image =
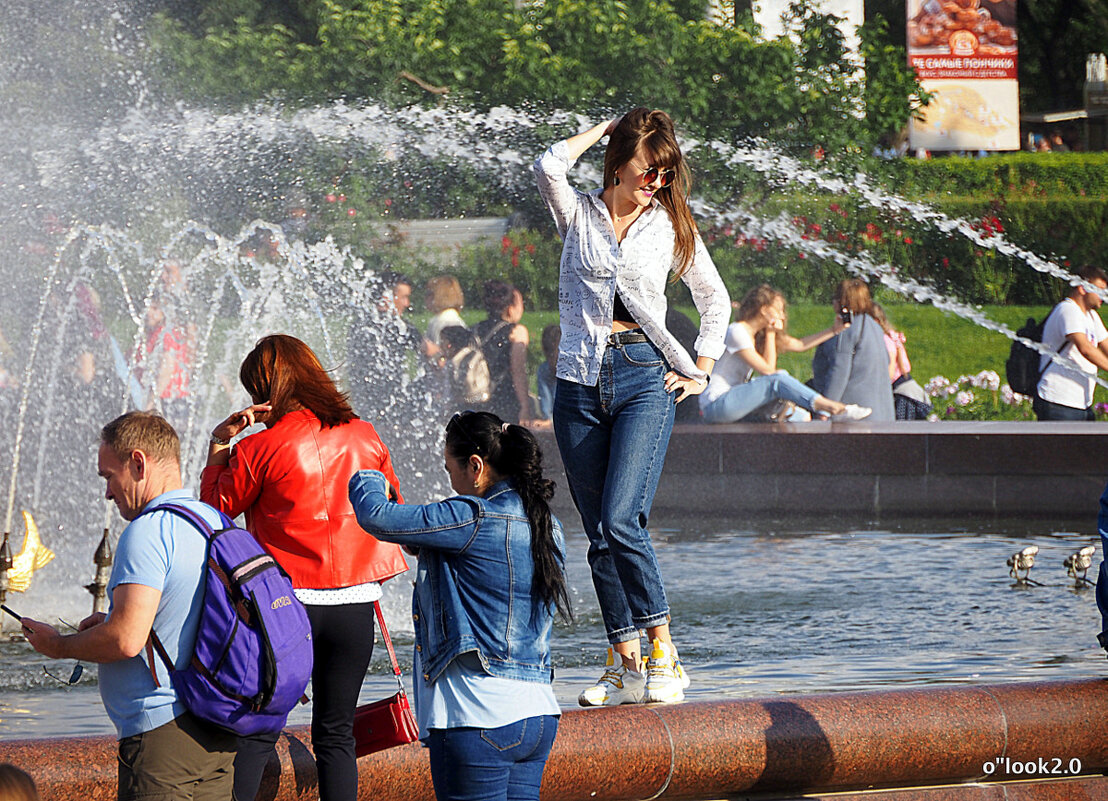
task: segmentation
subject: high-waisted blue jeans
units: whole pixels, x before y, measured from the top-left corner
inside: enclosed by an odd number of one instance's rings
[[[555,395],[553,425],[571,493],[589,540],[588,560],[610,644],[638,639],[638,630],[669,622],[669,611],[659,567],[646,525],[661,473],[674,419],[674,397],[664,389],[664,375],[668,368],[660,351],[650,342],[610,345],[604,356],[597,385],[591,387],[559,379]]]
[[[779,399],[788,400],[809,411],[815,411],[812,404],[819,394],[784,371],[780,371],[769,375],[759,375],[744,383],[733,386],[724,394],[707,404],[702,404],[702,411],[705,422],[712,423],[727,423],[739,421],[772,401]]]
[[[524,719],[498,728],[488,729],[469,727],[430,730],[428,740],[431,776],[437,801],[538,801],[543,772],[556,735],[559,719],[551,714]]]

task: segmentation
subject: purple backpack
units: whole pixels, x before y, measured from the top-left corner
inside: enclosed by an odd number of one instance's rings
[[[248,531],[238,527],[220,511],[223,528],[216,532],[200,515],[181,505],[163,504],[143,512],[165,511],[183,517],[208,539],[207,576],[194,650],[188,666],[177,671],[153,630],[147,648],[151,671],[157,684],[151,647],[156,650],[168,669],[178,697],[193,715],[241,735],[280,732],[297,701],[307,700],[304,694],[312,671],[313,655],[310,625],[304,607],[295,597],[289,577]]]

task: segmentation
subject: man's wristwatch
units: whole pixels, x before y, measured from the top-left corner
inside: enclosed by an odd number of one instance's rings
[[[222,446],[226,446],[230,444],[230,440],[218,438],[216,435],[212,434],[210,437],[210,443],[216,445]]]

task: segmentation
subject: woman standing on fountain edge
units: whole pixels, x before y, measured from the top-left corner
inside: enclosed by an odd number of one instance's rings
[[[290,575],[298,599],[305,605],[312,629],[313,649],[311,735],[322,801],[356,801],[358,780],[353,729],[355,706],[372,655],[375,611],[373,603],[382,596],[380,583],[408,569],[399,546],[380,542],[365,534],[357,522],[346,489],[350,476],[360,469],[380,470],[393,488],[398,487],[389,452],[370,423],[358,419],[309,346],[289,335],[274,334],[262,338],[241,364],[240,379],[254,404],[226,418],[214,428],[207,463],[201,478],[201,499],[233,518],[244,513],[247,528]],[[240,738],[235,764],[235,799],[252,801],[257,794],[263,771],[278,736]],[[244,437],[231,450],[230,441],[256,422],[265,423],[266,430]]]
[[[578,697],[583,706],[681,700],[689,683],[670,636],[670,612],[657,560],[646,526],[673,424],[675,403],[702,392],[716,360],[722,355],[730,308],[727,292],[698,233],[686,201],[691,178],[675,137],[672,119],[663,112],[638,107],[617,120],[604,123],[552,146],[534,163],[539,189],[564,241],[559,288],[561,329],[553,423],[572,495],[590,543],[588,557],[608,639],[621,661],[615,665],[610,648],[608,670]],[[665,327],[667,280],[671,272],[687,284],[702,319],[695,362]],[[610,135],[605,156],[603,187],[586,193],[569,186],[566,173],[579,157],[605,135]],[[643,676],[640,657],[639,629],[644,629],[653,646]]]

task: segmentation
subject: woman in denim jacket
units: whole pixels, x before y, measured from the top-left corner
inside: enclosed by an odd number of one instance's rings
[[[429,747],[433,785],[438,799],[489,798],[538,799],[542,773],[556,733],[560,710],[550,684],[553,678],[549,642],[555,608],[566,618],[571,614],[564,576],[564,543],[560,524],[549,511],[554,484],[542,477],[540,446],[526,428],[505,423],[487,411],[455,414],[446,427],[445,466],[457,496],[425,506],[403,505],[390,501],[390,485],[380,472],[364,469],[350,479],[349,496],[360,525],[379,540],[398,543],[420,554],[412,611],[416,638],[414,700],[421,738]]]

